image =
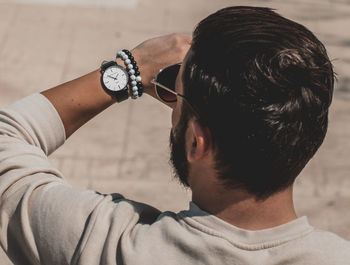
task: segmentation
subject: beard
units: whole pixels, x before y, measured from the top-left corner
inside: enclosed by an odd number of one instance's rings
[[[179,123],[176,127],[175,130],[171,129],[170,134],[170,142],[169,140],[171,152],[170,157],[170,161],[172,165],[175,178],[179,180],[181,184],[185,187],[189,187],[188,178],[189,170],[189,166],[186,154],[185,141],[185,137],[187,126],[187,119],[180,119]]]

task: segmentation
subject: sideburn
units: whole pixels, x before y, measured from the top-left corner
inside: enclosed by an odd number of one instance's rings
[[[174,130],[172,129],[170,133],[170,141],[169,141],[171,152],[170,157],[170,161],[173,167],[174,174],[175,178],[178,178],[183,186],[189,187],[188,178],[189,170],[189,166],[186,153],[185,142],[185,138],[186,132],[188,125],[188,118],[182,113],[178,124]]]

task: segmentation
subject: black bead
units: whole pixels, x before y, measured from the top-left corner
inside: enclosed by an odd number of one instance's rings
[[[125,49],[123,49],[123,52],[129,56],[130,55],[131,55],[130,51],[129,51]]]

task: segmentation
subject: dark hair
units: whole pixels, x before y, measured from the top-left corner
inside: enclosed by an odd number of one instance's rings
[[[200,121],[211,130],[214,145],[216,173],[226,187],[240,187],[255,195],[259,199],[263,199],[290,186],[323,142],[327,130],[328,118],[328,109],[331,103],[334,83],[334,76],[332,65],[322,44],[310,31],[300,24],[284,18],[268,8],[238,6],[225,8],[209,16],[198,24],[193,34],[193,41],[186,61],[183,75],[184,93],[200,115]],[[191,117],[190,109],[183,104],[183,117]]]

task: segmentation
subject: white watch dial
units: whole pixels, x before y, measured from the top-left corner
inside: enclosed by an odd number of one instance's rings
[[[123,89],[127,86],[128,80],[128,74],[121,68],[117,66],[111,66],[106,69],[103,74],[103,82],[106,87],[107,88],[112,91],[118,91]]]

